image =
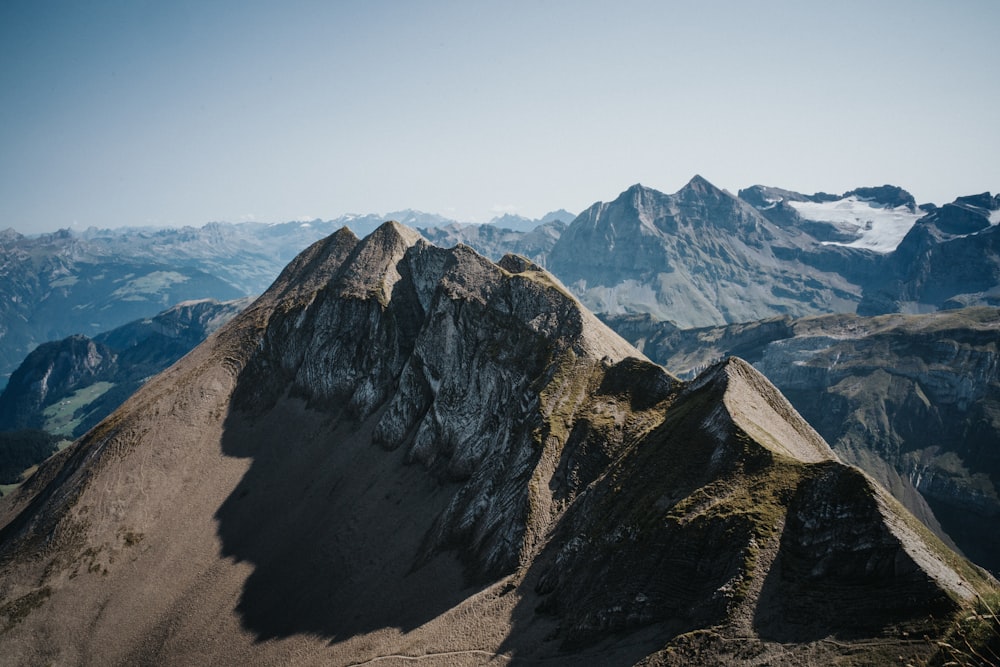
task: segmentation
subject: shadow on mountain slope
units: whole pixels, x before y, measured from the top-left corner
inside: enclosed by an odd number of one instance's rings
[[[942,577],[940,568],[931,570],[927,556],[916,555],[900,543],[900,534],[911,534],[911,529],[898,525],[891,531],[887,522],[869,520],[881,512],[879,492],[859,470],[831,463],[819,465],[799,484],[791,500],[780,540],[780,550],[764,581],[754,617],[753,626],[762,638],[783,642],[810,642],[833,636],[846,640],[871,637],[873,628],[917,626],[928,617],[947,618],[955,607],[939,583],[932,579],[933,572]]]
[[[245,628],[256,634],[258,641],[301,633],[320,635],[333,641],[385,628],[412,629],[441,614],[474,592],[464,585],[461,566],[451,554],[441,554],[419,567],[414,566],[423,538],[451,496],[419,466],[404,465],[402,452],[388,452],[371,444],[369,427],[334,426],[328,416],[305,408],[298,400],[282,399],[268,412],[251,417],[234,410],[228,417],[222,446],[226,455],[253,458],[249,471],[216,513],[223,556],[252,563],[255,569],[247,579],[237,608]]]

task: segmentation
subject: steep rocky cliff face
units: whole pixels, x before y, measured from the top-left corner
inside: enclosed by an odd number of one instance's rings
[[[547,265],[591,310],[613,314],[644,313],[686,327],[755,320],[779,314],[803,315],[816,313],[853,311],[860,298],[861,286],[856,277],[844,269],[856,255],[863,264],[871,255],[856,249],[824,250],[815,239],[799,230],[783,228],[766,219],[748,203],[718,189],[698,176],[672,196],[637,185],[627,190],[611,203],[597,203],[575,219],[552,249]],[[853,271],[863,275],[863,266]]]
[[[442,479],[462,486],[437,522],[427,545],[429,551],[454,542],[474,545],[471,568],[481,576],[509,571],[521,560],[531,521],[530,508],[552,503],[544,487],[525,495],[547,444],[546,431],[559,427],[539,420],[547,412],[560,411],[549,419],[572,420],[577,410],[584,410],[589,384],[600,380],[601,363],[616,363],[636,352],[585,311],[548,275],[526,261],[510,256],[494,264],[465,247],[444,250],[428,245],[411,230],[385,226],[351,251],[343,271],[303,310],[272,319],[260,351],[247,368],[235,404],[252,411],[264,410],[286,392],[363,422],[375,416],[372,439],[388,451],[403,447],[406,460],[423,464]]]
[[[622,665],[684,653],[698,637],[702,661],[732,660],[747,652],[769,662],[866,662],[929,657],[935,645],[907,637],[940,636],[951,617],[996,583],[944,547],[866,476],[844,464],[769,382],[745,362],[730,358],[684,385],[600,323],[547,273],[525,259],[508,255],[495,264],[465,247],[438,249],[394,222],[361,240],[345,229],[297,256],[263,297],[174,366],[148,383],[117,411],[0,504],[0,644],[17,662],[355,664],[380,660],[426,659],[463,664],[513,660]]]
[[[613,327],[655,359],[684,376],[729,353],[743,356],[777,385],[803,415],[829,441],[841,457],[864,468],[939,533],[949,536],[968,556],[995,571],[1000,571],[1000,492],[1000,368],[997,347],[1000,340],[1000,313],[997,309],[980,307],[916,316],[893,315],[870,318],[844,315],[800,319],[781,318],[725,327],[680,331],[669,325],[629,317],[609,320]]]

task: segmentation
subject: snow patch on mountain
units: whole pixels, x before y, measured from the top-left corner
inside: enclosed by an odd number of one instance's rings
[[[857,238],[849,242],[827,242],[827,244],[868,249],[881,253],[892,252],[899,244],[903,238],[923,212],[913,212],[908,206],[888,207],[854,196],[850,196],[845,198],[826,202],[800,201],[788,201],[788,205],[795,209],[802,218],[815,221],[828,223],[847,233],[856,234]]]

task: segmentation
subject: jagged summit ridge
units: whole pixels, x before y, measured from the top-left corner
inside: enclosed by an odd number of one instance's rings
[[[714,198],[728,195],[724,191],[716,187],[706,179],[697,173],[685,185],[677,194],[680,195],[688,193],[703,197],[708,196]]]
[[[349,227],[345,226],[326,238],[318,240],[297,256],[282,272],[267,292],[268,298],[287,297],[292,293],[302,294],[314,291],[336,279],[339,287],[344,293],[362,296],[372,293],[384,300],[390,299],[393,285],[400,278],[395,266],[408,248],[419,243],[427,243],[419,233],[391,219],[381,225],[363,240],[359,239]],[[348,265],[350,270],[341,270]]]
[[[375,419],[372,439],[386,450],[402,448],[408,461],[419,463],[447,479],[464,483],[464,490],[439,519],[428,551],[472,531],[479,571],[507,570],[523,556],[526,523],[516,507],[528,501],[516,479],[497,476],[514,468],[525,474],[534,466],[546,414],[534,392],[545,385],[580,382],[573,377],[552,378],[564,364],[581,367],[572,372],[587,374],[640,354],[589,313],[549,274],[520,258],[508,257],[496,265],[465,246],[441,250],[393,223],[388,223],[354,247],[308,304],[271,322],[259,353],[248,363],[246,388],[237,395],[251,410],[265,408],[277,400],[287,383],[290,391],[316,405],[342,405],[355,420]],[[495,504],[498,495],[517,505]]]

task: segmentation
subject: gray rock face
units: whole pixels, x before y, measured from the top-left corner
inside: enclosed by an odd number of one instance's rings
[[[582,213],[559,238],[546,265],[592,310],[611,314],[646,313],[685,327],[754,320],[778,314],[804,315],[819,312],[853,311],[861,293],[860,286],[832,268],[822,267],[822,259],[811,260],[817,241],[797,230],[787,230],[771,222],[747,203],[718,189],[697,176],[690,183],[672,196],[636,185],[610,203],[598,203]]]
[[[111,377],[117,369],[117,356],[111,349],[84,336],[78,335],[54,342],[43,344],[34,350],[15,372],[0,398],[0,430],[12,430],[28,428],[41,429],[44,425],[42,411],[45,407],[69,395],[79,387],[91,385]]]
[[[637,352],[582,309],[555,280],[535,266],[511,255],[494,264],[462,245],[448,251],[431,246],[405,228],[388,224],[354,246],[342,266],[304,311],[291,312],[272,321],[259,353],[248,368],[249,385],[271,393],[246,396],[247,406],[261,407],[286,389],[272,378],[285,378],[290,392],[314,405],[339,406],[352,418],[363,421],[378,413],[372,439],[387,450],[406,447],[406,460],[427,466],[443,479],[463,485],[438,522],[428,548],[458,542],[475,544],[477,567],[483,575],[512,570],[522,555],[528,499],[524,494],[544,443],[538,440],[545,408],[536,394],[542,385],[555,394],[580,392],[574,373],[561,384],[554,377],[565,358],[582,358],[580,364],[615,363]]]
[[[930,607],[940,605],[937,613],[947,614],[948,599],[933,589],[941,585],[964,586],[952,573],[936,569],[933,556],[924,551],[900,545],[912,545],[913,529],[898,519],[884,493],[858,470],[841,466],[819,466],[797,488],[787,515],[780,548],[761,596],[768,602],[755,618],[755,624],[762,633],[787,641],[815,639],[823,636],[824,619],[837,619],[829,622],[841,636],[850,636],[862,628],[869,618],[898,619],[912,618],[908,599],[922,599]],[[854,609],[854,615],[843,615],[839,613],[845,606]],[[883,521],[871,521],[873,515],[883,515]]]
[[[221,302],[213,299],[201,299],[182,302],[151,317],[135,321],[96,336],[95,340],[115,349],[124,350],[142,345],[151,346],[156,341],[178,341],[178,347],[185,346],[190,350],[230,320],[253,301],[250,297]]]

